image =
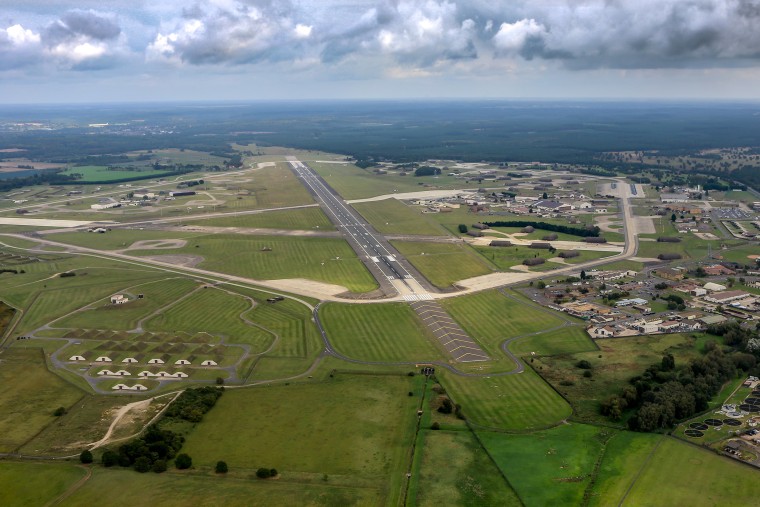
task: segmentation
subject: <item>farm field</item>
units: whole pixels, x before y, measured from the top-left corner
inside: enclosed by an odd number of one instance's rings
[[[186,222],[190,225],[197,225],[213,227],[260,228],[296,230],[310,230],[331,231],[336,230],[325,214],[319,207],[308,208],[276,211],[203,219],[194,219]]]
[[[372,173],[372,169],[361,169],[351,164],[328,164],[317,162],[312,162],[308,164],[344,199],[360,199],[399,192],[412,192],[445,188],[446,189],[460,188],[461,183],[453,177],[444,176],[436,177],[431,176],[427,177],[400,176],[392,175],[379,175]]]
[[[262,466],[277,468],[285,480],[289,476],[318,479],[328,475],[328,484],[346,481],[372,489],[389,503],[397,496],[406,454],[412,438],[418,396],[407,396],[408,390],[420,391],[421,380],[401,375],[353,375],[339,373],[323,382],[229,390],[188,436],[182,451],[192,456],[196,466],[211,467],[219,459],[224,459],[232,469],[255,469]]]
[[[494,272],[478,256],[473,253],[467,245],[447,243],[392,241],[393,246],[416,268],[433,284],[441,288],[446,288],[461,280]]]
[[[394,198],[384,199],[386,200],[352,204],[354,208],[381,234],[404,234],[438,236],[446,234],[443,228],[434,222],[426,218],[426,215],[421,213],[421,207],[411,207]]]
[[[522,431],[547,427],[558,424],[571,415],[571,407],[558,395],[537,375],[529,367],[521,374],[487,377],[466,378],[441,371],[436,373],[440,381],[455,402],[462,405],[462,411],[468,420],[483,427],[511,431]]]
[[[11,506],[34,506],[47,505],[61,495],[69,488],[86,475],[86,469],[70,464],[60,464],[25,462],[0,462],[0,505]]]
[[[183,507],[189,505],[201,505],[209,507],[291,505],[316,506],[325,505],[377,505],[380,500],[376,491],[369,488],[337,486],[315,482],[310,484],[297,481],[290,482],[286,479],[263,481],[256,478],[253,472],[239,477],[233,477],[231,472],[227,477],[170,472],[159,475],[153,473],[141,474],[126,470],[96,468],[91,479],[59,505],[71,507],[96,504],[102,501],[104,490],[109,492],[109,505],[116,507],[133,507],[137,505],[159,505],[171,507]]]
[[[4,351],[2,355],[2,368],[0,368],[0,384],[3,388],[0,392],[0,412],[3,416],[0,420],[0,452],[14,452],[56,419],[53,412],[59,407],[69,408],[85,394],[46,369],[42,350],[37,348],[12,348]]]
[[[516,355],[523,356],[534,353],[538,356],[547,356],[582,352],[598,350],[595,344],[583,327],[579,326],[569,326],[535,335],[523,338],[513,342],[509,345],[509,349]]]
[[[683,334],[658,335],[595,340],[599,350],[564,355],[536,358],[530,365],[537,371],[573,404],[575,418],[580,421],[601,422],[609,421],[599,414],[599,403],[614,394],[618,394],[630,378],[641,373],[650,365],[661,361],[663,355],[667,353],[673,354],[678,364],[698,356],[705,339],[705,335],[696,335],[698,338]],[[576,363],[581,360],[587,360],[592,366],[593,377],[589,378],[582,377],[584,370],[577,367]],[[563,381],[572,383],[572,385],[561,385]]]
[[[757,480],[757,471],[732,460],[717,455],[711,451],[687,444],[672,438],[664,438],[623,501],[622,506],[650,505],[657,506],[688,505],[724,505],[728,503],[736,505],[754,505],[760,494],[760,484]],[[671,472],[678,469],[678,473]]]
[[[594,465],[603,448],[604,441],[613,430],[578,424],[565,424],[554,428],[529,434],[509,435],[487,432],[478,432],[479,437],[498,465],[508,478],[522,501],[528,507],[550,505],[583,505],[584,492],[590,481],[590,476],[594,469]]]
[[[482,505],[516,506],[521,505],[519,499],[470,431],[443,431],[423,430],[422,435],[420,470],[415,473],[417,480],[416,505],[423,507],[437,507],[443,505],[477,506]]]
[[[351,358],[369,361],[427,361],[444,359],[443,354],[434,344],[435,339],[414,312],[409,305],[402,303],[392,303],[365,305],[357,305],[334,303],[329,303],[320,308],[320,316],[328,336],[337,351]]]
[[[469,335],[477,341],[492,358],[497,358],[508,363],[511,369],[512,362],[505,357],[499,346],[507,339],[537,332],[557,326],[562,325],[562,319],[553,313],[505,296],[497,290],[490,290],[458,297],[441,300],[441,304]],[[505,319],[498,319],[494,316],[509,316]]]

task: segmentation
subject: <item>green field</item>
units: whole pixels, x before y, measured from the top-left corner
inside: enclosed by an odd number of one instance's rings
[[[538,376],[529,367],[521,374],[501,376],[468,378],[451,374],[445,371],[437,372],[442,384],[456,403],[461,404],[464,415],[473,423],[490,428],[517,431],[547,427],[557,424],[571,415],[571,407]]]
[[[225,460],[231,468],[254,470],[261,466],[278,468],[284,479],[301,477],[303,481],[328,479],[327,483],[349,484],[374,490],[389,503],[397,497],[406,456],[411,442],[418,398],[406,396],[419,382],[407,376],[338,375],[324,382],[228,390],[215,406],[188,436],[183,451],[191,455],[196,466],[211,467],[219,459]]]
[[[511,360],[506,359],[500,347],[505,340],[511,338],[537,332],[561,325],[562,321],[560,317],[553,313],[508,297],[495,290],[490,290],[458,297],[441,300],[441,304],[450,314],[484,349],[493,358],[503,358],[511,366]],[[495,318],[497,315],[504,318]]]
[[[473,435],[468,431],[453,432],[424,430],[422,434],[421,456],[416,498],[416,505],[423,507],[436,507],[444,505],[473,506],[491,505],[508,506],[519,506],[520,501]]]
[[[599,414],[599,404],[610,396],[618,394],[631,377],[641,374],[648,366],[660,362],[664,353],[672,353],[679,364],[698,356],[706,338],[703,334],[696,335],[698,338],[683,334],[657,335],[595,340],[600,350],[557,356],[536,358],[532,365],[537,371],[573,404],[575,418],[582,421],[599,422],[610,422]],[[585,370],[576,367],[576,363],[581,360],[587,360],[592,366],[593,377],[589,378],[582,377]],[[563,382],[572,384],[562,386]]]
[[[448,189],[460,187],[461,183],[453,177],[445,176],[435,177],[431,176],[427,177],[401,176],[389,174],[379,175],[372,172],[372,168],[366,169],[361,169],[351,164],[340,164],[312,162],[308,164],[323,177],[327,183],[345,199],[360,199],[399,192],[412,192],[444,188]]]
[[[59,464],[24,462],[0,462],[0,505],[18,507],[24,506],[35,507],[49,504],[65,492],[79,480],[85,477],[86,472],[84,468],[68,464]]]
[[[522,356],[534,353],[538,356],[550,355],[569,354],[597,350],[597,348],[595,344],[583,327],[577,326],[570,326],[523,338],[511,343],[508,348],[515,354]]]
[[[425,214],[421,213],[421,207],[411,207],[394,198],[384,199],[386,200],[352,204],[354,208],[381,234],[402,234],[419,235],[440,236],[446,234],[443,228],[431,220],[427,219]]]
[[[126,229],[115,229],[103,234],[91,233],[80,231],[58,233],[45,238],[58,242],[102,250],[119,250],[127,248],[137,241],[172,239],[185,240],[196,237],[203,236],[199,233],[152,230]],[[155,256],[164,252],[160,250],[154,250]]]
[[[666,438],[662,442],[622,503],[625,506],[724,505],[755,505],[760,497],[760,483],[757,479],[757,471],[731,459],[719,456],[711,451],[687,444],[671,438]]]
[[[214,227],[259,228],[295,230],[310,230],[331,231],[335,230],[328,218],[320,208],[316,207],[276,211],[202,219],[190,219],[187,224]]]
[[[393,241],[393,246],[416,268],[433,284],[442,288],[448,287],[458,281],[494,272],[481,258],[474,253],[468,245],[448,243]]]
[[[481,440],[498,465],[508,478],[522,501],[527,507],[551,505],[582,505],[585,490],[589,483],[595,462],[602,451],[604,440],[612,430],[577,424],[566,424],[548,430],[522,435],[506,435],[488,432],[478,432]]]
[[[0,355],[1,364],[0,371],[0,411],[3,415],[0,419],[0,452],[13,452],[24,444],[47,426],[55,422],[56,418],[52,413],[59,407],[70,407],[85,394],[46,369],[42,350],[33,348],[26,349],[12,348],[4,351]]]
[[[82,182],[106,182],[130,178],[142,178],[147,179],[167,174],[171,170],[155,170],[152,168],[142,168],[133,170],[129,170],[117,168],[110,169],[106,166],[73,166],[60,173],[66,175],[80,174]]]
[[[435,339],[408,304],[400,303],[358,305],[330,303],[320,308],[320,316],[329,338],[336,350],[350,358],[371,361],[421,361],[442,360],[442,352],[434,345]]]
[[[259,169],[245,175],[245,181],[239,181],[241,177],[235,177],[225,185],[228,190],[248,195],[246,206],[257,208],[272,208],[310,204],[315,202],[308,190],[301,184],[290,168],[289,164],[279,161],[276,166]]]

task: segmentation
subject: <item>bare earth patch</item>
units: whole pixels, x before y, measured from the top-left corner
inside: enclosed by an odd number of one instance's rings
[[[718,239],[718,237],[711,233],[694,233],[695,236],[701,239],[706,240],[714,240]]]
[[[185,254],[177,254],[173,255],[164,255],[146,256],[146,258],[160,262],[171,264],[184,267],[195,267],[205,260],[204,257],[195,255]]]
[[[177,249],[186,246],[187,241],[180,239],[161,239],[157,240],[146,240],[136,241],[125,250],[141,250],[164,249]]]

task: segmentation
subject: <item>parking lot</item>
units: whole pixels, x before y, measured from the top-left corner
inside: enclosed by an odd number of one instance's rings
[[[755,214],[738,208],[714,208],[713,211],[714,216],[722,220],[749,220],[755,218]]]

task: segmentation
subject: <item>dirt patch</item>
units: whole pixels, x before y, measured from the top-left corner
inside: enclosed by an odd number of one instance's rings
[[[161,239],[157,240],[146,240],[136,241],[125,250],[142,250],[165,249],[177,249],[186,246],[187,241],[180,239]]]
[[[706,240],[714,240],[718,239],[718,237],[711,233],[694,233],[695,236],[701,239]]]
[[[747,258],[750,259],[754,260],[760,258],[760,255],[748,255]]]
[[[166,255],[146,256],[145,258],[161,262],[184,267],[195,267],[205,260],[204,257],[195,255],[183,254],[177,254],[175,255]]]

